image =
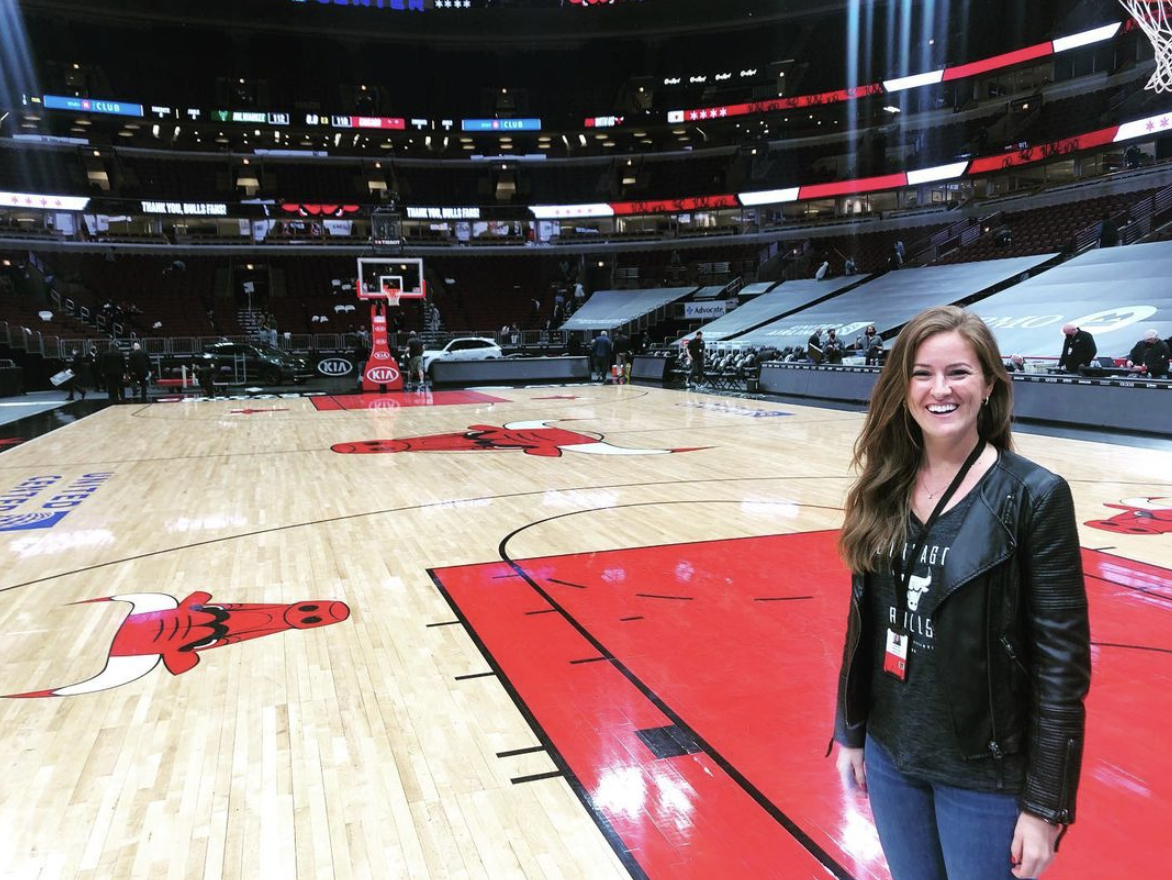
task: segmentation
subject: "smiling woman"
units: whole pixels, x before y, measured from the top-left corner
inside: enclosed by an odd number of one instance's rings
[[[955,306],[927,309],[906,325],[880,378],[854,455],[862,475],[848,494],[840,550],[852,573],[851,611],[840,679],[835,737],[840,745],[837,765],[849,787],[868,792],[879,835],[895,880],[926,876],[1036,877],[1052,862],[1063,829],[1073,821],[1083,743],[1085,697],[1090,675],[1087,605],[1071,494],[1064,480],[1010,451],[1011,386],[990,330],[978,317]]]

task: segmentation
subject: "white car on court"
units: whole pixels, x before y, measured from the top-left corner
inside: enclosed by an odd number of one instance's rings
[[[493,339],[474,337],[459,337],[451,340],[441,349],[425,350],[422,356],[422,366],[425,373],[429,373],[432,364],[438,361],[472,361],[498,359],[504,356],[500,347]]]

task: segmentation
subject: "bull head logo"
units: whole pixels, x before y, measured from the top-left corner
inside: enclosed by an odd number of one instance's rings
[[[931,583],[931,576],[923,577],[910,575],[907,596],[907,605],[909,610],[913,612],[918,611],[918,606],[921,599],[925,593],[929,591]]]
[[[565,452],[592,455],[628,456],[656,455],[694,451],[707,447],[679,448],[635,448],[614,446],[598,436],[593,436],[550,426],[550,421],[517,421],[500,426],[474,425],[461,432],[385,440],[377,440],[335,444],[331,449],[337,453],[352,454],[452,451],[501,451],[518,449],[528,456],[559,457]]]
[[[245,604],[211,603],[211,593],[195,591],[180,603],[171,595],[159,593],[137,593],[90,600],[85,602],[119,601],[130,603],[132,610],[116,633],[105,668],[97,675],[80,683],[51,689],[5,695],[9,698],[24,698],[76,696],[119,687],[145,676],[161,662],[173,676],[192,670],[199,662],[199,652],[293,629],[307,629],[330,625],[348,619],[350,611],[346,604],[336,601],[306,601],[289,604]]]
[[[1118,504],[1105,504],[1106,507],[1124,511],[1107,519],[1088,521],[1085,525],[1114,533],[1141,535],[1172,534],[1172,499],[1159,497],[1141,497],[1121,500]]]

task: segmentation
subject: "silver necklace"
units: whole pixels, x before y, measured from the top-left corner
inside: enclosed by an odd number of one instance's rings
[[[929,491],[922,473],[921,473],[919,481],[921,486],[925,492],[929,501],[934,500],[951,482],[955,475],[955,473],[940,487],[933,491]]]
[[[941,487],[933,491],[928,491],[928,487],[922,475],[920,476],[920,484],[922,488],[926,493],[928,501],[934,500],[939,493],[951,483],[951,478]]]

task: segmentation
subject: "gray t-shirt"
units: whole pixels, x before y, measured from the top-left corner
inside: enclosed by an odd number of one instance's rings
[[[1025,778],[1025,756],[1007,755],[1001,759],[966,760],[957,741],[950,709],[938,678],[936,614],[944,563],[978,491],[974,489],[952,509],[941,515],[930,532],[919,557],[913,563],[906,610],[901,624],[911,635],[904,683],[883,672],[887,629],[896,621],[896,584],[890,564],[880,565],[870,580],[867,612],[873,638],[871,701],[867,724],[867,733],[884,746],[902,771],[914,777],[976,791],[1020,792]],[[923,524],[912,514],[909,527],[910,540],[901,547],[902,563],[905,567]]]

